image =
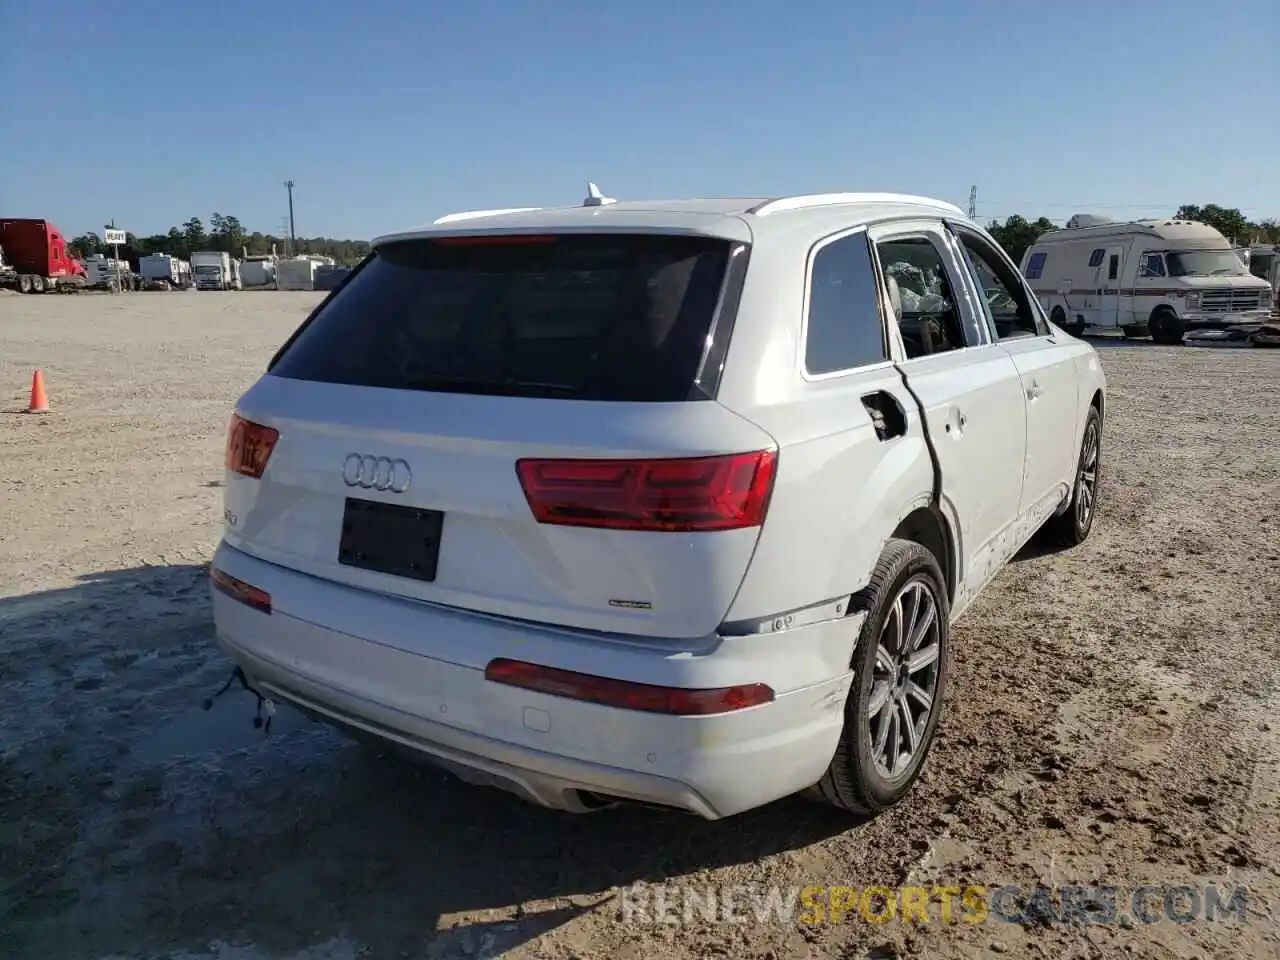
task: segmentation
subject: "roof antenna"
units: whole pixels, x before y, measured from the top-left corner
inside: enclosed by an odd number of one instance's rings
[[[592,182],[588,182],[587,187],[587,196],[583,202],[583,207],[602,206],[618,202],[613,198],[603,195],[596,183]]]

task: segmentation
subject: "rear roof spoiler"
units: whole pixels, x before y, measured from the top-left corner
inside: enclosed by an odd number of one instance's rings
[[[466,211],[445,215],[433,221],[433,225],[440,225],[473,219],[525,212],[535,212],[544,208],[532,207]],[[587,182],[587,194],[581,205],[585,207],[592,207],[609,205],[617,202],[614,198],[604,195],[595,182]]]
[[[514,208],[466,211],[448,214],[433,221],[433,225],[438,225],[479,218],[526,212],[533,212],[543,208],[527,207],[525,208]]]

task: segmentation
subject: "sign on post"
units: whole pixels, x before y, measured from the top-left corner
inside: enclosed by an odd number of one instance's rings
[[[127,271],[127,265],[122,265],[119,261],[119,246],[127,243],[127,232],[124,230],[114,229],[114,220],[111,226],[104,226],[104,243],[112,247],[115,261],[116,278],[114,284],[111,288],[113,292],[118,292],[123,289],[131,289],[131,283]]]

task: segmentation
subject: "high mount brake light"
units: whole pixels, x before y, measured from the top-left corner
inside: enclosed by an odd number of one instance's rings
[[[517,474],[536,521],[546,524],[643,531],[691,532],[732,530],[760,526],[764,521],[776,473],[777,452],[768,450],[733,455],[678,459],[615,460],[595,459],[522,459],[516,462]]]
[[[433,243],[454,246],[509,245],[545,244],[555,242],[555,237],[551,235],[491,234],[485,235],[451,236],[433,238]]]
[[[227,469],[241,475],[255,479],[261,478],[280,434],[276,429],[261,425],[245,419],[236,414],[232,418],[228,432],[225,465]]]
[[[636,711],[683,716],[710,716],[728,713],[773,702],[776,693],[768,686],[760,683],[708,689],[677,688],[625,681],[543,666],[527,662],[499,658],[486,665],[485,676],[489,681],[555,696]]]

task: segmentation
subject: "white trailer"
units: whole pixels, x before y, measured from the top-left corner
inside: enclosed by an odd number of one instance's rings
[[[1270,285],[1252,274],[1220,231],[1200,222],[1170,219],[1117,222],[1104,217],[1076,214],[1064,228],[1044,234],[1025,253],[1020,267],[1054,324],[1077,336],[1089,328],[1121,329],[1127,337],[1150,336],[1159,344],[1181,344],[1184,332],[1260,323],[1270,316],[1273,294]]]
[[[269,254],[261,255],[248,255],[247,246],[242,248],[241,273],[242,285],[244,289],[275,288],[278,258],[274,243]]]
[[[165,254],[151,254],[139,258],[139,274],[143,284],[158,287],[185,289],[191,286],[192,281],[190,264],[180,258]]]
[[[315,258],[304,256],[279,261],[277,265],[277,289],[284,291],[309,291],[315,289],[315,276],[318,264]]]
[[[132,272],[127,261],[110,258],[100,254],[93,254],[85,258],[83,262],[86,272],[86,285],[92,289],[109,290],[113,292],[132,289]]]
[[[277,258],[273,256],[251,256],[245,258],[241,264],[241,273],[242,285],[244,289],[255,289],[272,288],[276,287],[277,265]]]

